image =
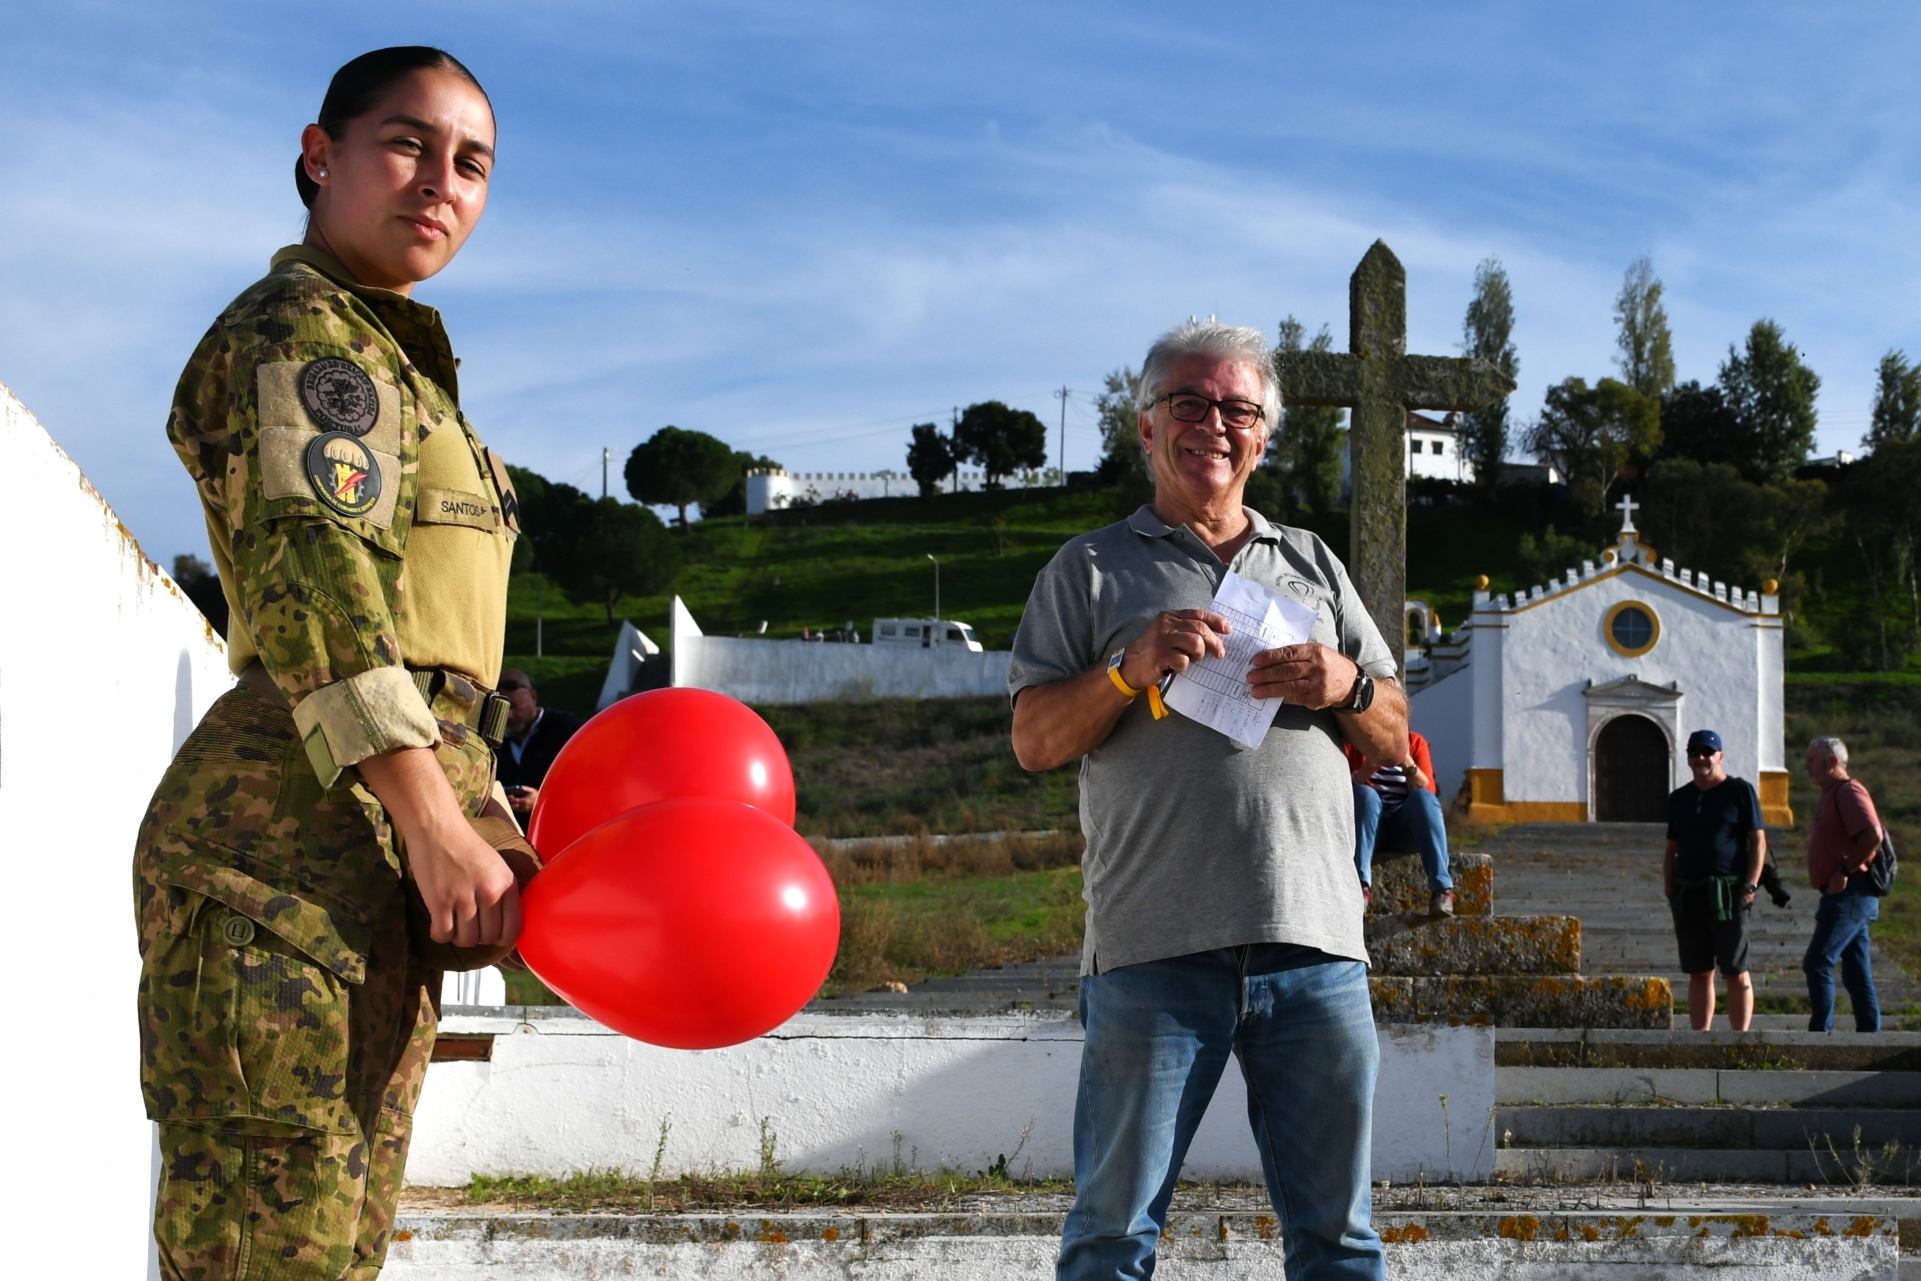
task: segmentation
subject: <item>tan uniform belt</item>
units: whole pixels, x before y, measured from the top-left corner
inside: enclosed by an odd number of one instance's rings
[[[441,669],[430,668],[408,670],[424,701],[431,708],[437,695],[447,688],[451,680],[472,689],[476,695],[461,717],[453,718],[475,730],[493,747],[498,747],[504,738],[510,707],[509,700],[496,692],[485,689],[463,676]],[[240,682],[284,708],[291,710],[291,705],[267,672],[259,659],[255,658],[237,677]]]

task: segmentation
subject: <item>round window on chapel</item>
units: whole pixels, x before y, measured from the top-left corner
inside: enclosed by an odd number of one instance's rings
[[[1658,641],[1660,629],[1658,620],[1650,607],[1637,602],[1625,602],[1612,607],[1605,622],[1607,640],[1612,648],[1625,656],[1639,656],[1651,650]]]

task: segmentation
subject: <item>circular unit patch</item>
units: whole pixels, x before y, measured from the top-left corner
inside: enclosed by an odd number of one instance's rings
[[[382,489],[381,474],[372,451],[356,436],[342,430],[317,436],[306,449],[304,460],[306,474],[317,498],[326,506],[343,515],[355,517],[366,516],[377,505]]]
[[[352,361],[339,357],[328,357],[311,361],[300,373],[300,391],[304,405],[316,425],[324,431],[340,431],[363,437],[377,425],[380,407],[376,386],[370,375]]]

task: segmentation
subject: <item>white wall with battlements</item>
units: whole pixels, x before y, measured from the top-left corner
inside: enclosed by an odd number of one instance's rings
[[[1505,804],[1579,806],[1592,818],[1596,739],[1617,715],[1639,715],[1658,724],[1668,742],[1670,783],[1677,788],[1689,778],[1683,750],[1688,733],[1713,728],[1723,738],[1728,773],[1756,782],[1773,775],[1784,806],[1784,623],[1777,596],[1697,576],[1639,544],[1628,509],[1617,545],[1544,583],[1509,595],[1477,590],[1466,626],[1409,663],[1412,725],[1430,739],[1441,795],[1452,798],[1468,770],[1500,770]],[[1639,653],[1613,639],[1609,621],[1625,607],[1638,607],[1656,623],[1652,644]],[[1543,811],[1516,817],[1556,817]]]
[[[224,645],[167,574],[151,561],[80,471],[9,389],[0,384],[0,454],[8,463],[8,501],[0,506],[6,608],[0,623],[0,830],[5,832],[10,913],[0,937],[0,969],[36,1007],[30,1050],[0,1056],[0,1094],[12,1102],[8,1136],[18,1176],[50,1194],[34,1196],[31,1229],[12,1233],[6,1253],[10,1276],[55,1276],[73,1272],[81,1242],[88,1273],[121,1278],[149,1274],[154,1141],[141,1101],[134,999],[138,970],[130,871],[138,822],[172,754],[214,699],[231,686]],[[182,502],[194,501],[183,474]]]
[[[909,473],[886,470],[875,472],[788,472],[783,469],[750,469],[746,474],[746,511],[752,517],[772,510],[836,500],[917,496],[920,487]],[[985,488],[985,472],[961,469],[944,478],[937,487],[940,493],[979,492]],[[1060,485],[1062,479],[1057,468],[1027,471],[1002,478],[1004,488],[1023,488]]]

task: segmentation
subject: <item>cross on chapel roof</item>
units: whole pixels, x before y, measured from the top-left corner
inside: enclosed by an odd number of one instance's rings
[[[1633,501],[1631,495],[1625,495],[1619,504],[1615,504],[1616,508],[1622,512],[1623,518],[1620,533],[1627,534],[1638,532],[1632,520],[1632,512],[1642,506]]]

